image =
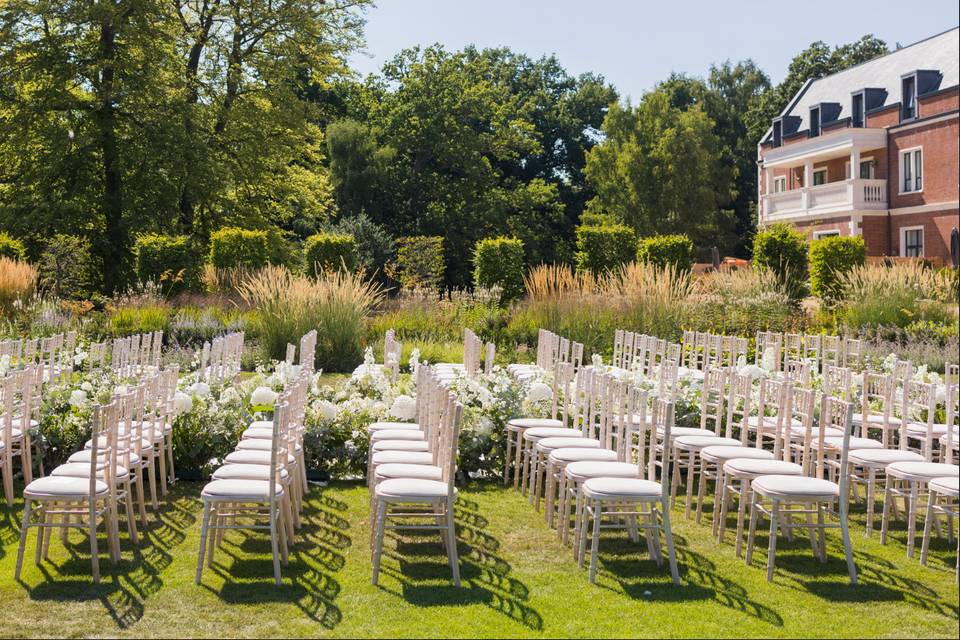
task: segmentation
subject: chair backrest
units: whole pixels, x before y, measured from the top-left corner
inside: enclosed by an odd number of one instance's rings
[[[743,374],[732,372],[730,376],[727,406],[727,413],[725,437],[734,437],[733,427],[740,429],[739,436],[742,444],[746,445],[748,436],[748,420],[751,414],[751,406],[753,399],[753,378],[749,373]]]
[[[854,404],[829,396],[824,395],[821,401],[817,453],[816,478],[825,479],[826,463],[824,447],[825,436],[827,427],[840,430],[843,434],[840,457],[839,476],[839,497],[841,517],[845,517],[848,498],[849,471],[848,458],[852,426]]]
[[[286,349],[284,361],[287,365],[293,365],[295,360],[296,354],[296,345],[289,343],[286,345]]]
[[[583,343],[577,342],[573,342],[571,348],[571,363],[575,370],[580,368],[583,362],[584,348]]]
[[[705,372],[701,390],[700,410],[701,414],[700,425],[701,430],[712,428],[716,435],[720,435],[723,421],[725,400],[725,393],[728,371],[720,366],[708,366]]]
[[[844,366],[843,359],[843,344],[842,340],[839,336],[831,335],[822,336],[821,344],[822,354],[821,352],[822,361],[824,368],[828,365],[837,366]]]
[[[756,444],[759,449],[763,444],[763,436],[774,435],[774,455],[777,459],[781,456],[783,431],[791,414],[792,382],[788,380],[777,380],[769,378],[762,378],[760,384],[757,423],[757,435]]]
[[[809,388],[813,380],[813,371],[810,363],[805,360],[791,359],[785,362],[783,371],[786,378],[790,380],[796,385]]]
[[[676,360],[662,360],[659,367],[657,392],[658,396],[667,398],[671,401],[675,400],[678,387],[678,365]]]
[[[934,433],[934,425],[936,421],[937,400],[935,386],[929,383],[913,382],[907,386],[907,394],[902,421],[907,424],[920,425],[924,428],[924,436],[920,450],[926,461],[933,461],[934,445],[935,440]],[[907,440],[905,431],[901,436],[901,440]]]
[[[852,391],[852,373],[849,368],[831,364],[824,360],[822,378],[823,376],[822,390],[823,394],[845,400],[850,400]]]
[[[819,371],[821,366],[822,352],[822,336],[819,334],[805,334],[803,340],[803,359],[810,362],[815,371]]]
[[[645,467],[647,440],[647,434],[649,391],[640,387],[627,384],[624,389],[624,406],[623,423],[620,429],[623,434],[618,443],[618,459],[623,462],[630,462],[635,451],[637,458],[637,462],[641,470]]]
[[[614,335],[612,362],[612,366],[622,368],[624,330],[620,329],[616,329]]]
[[[661,486],[664,496],[669,496],[670,488],[670,445],[675,418],[674,402],[663,398],[654,398],[651,402],[651,409],[650,432],[648,453],[649,457],[646,461],[646,469],[639,468],[641,478],[645,475],[649,481],[656,481],[656,470],[658,463],[661,468]],[[657,433],[662,434],[663,447],[656,447]]]
[[[803,356],[803,338],[802,334],[788,333],[783,333],[783,364],[785,365],[788,360],[800,360]]]
[[[593,379],[600,374],[591,368],[581,368],[576,375],[574,394],[569,422],[564,420],[570,427],[584,433],[588,429],[591,407],[593,388]]]
[[[287,427],[287,414],[289,406],[287,402],[288,397],[285,392],[280,394],[278,401],[274,407],[273,415],[272,436],[269,473],[268,477],[274,480],[269,483],[268,497],[272,503],[276,494],[276,485],[279,481],[281,468],[287,463],[287,449],[284,437]],[[282,455],[283,463],[279,461]]]
[[[946,432],[941,440],[945,448],[943,461],[948,464],[953,464],[953,446],[960,431],[960,381],[958,377],[957,365],[948,365],[946,369],[945,382],[945,420]]]
[[[785,445],[783,451],[783,459],[790,461],[792,452],[799,448],[800,452],[800,462],[805,475],[809,475],[810,465],[810,451],[813,438],[814,413],[816,404],[816,394],[813,389],[794,386],[792,390],[791,409],[790,419],[786,421],[782,429],[784,435]],[[799,435],[794,430],[795,424],[799,426]]]
[[[842,357],[843,359],[842,364],[847,367],[859,369],[862,365],[863,349],[863,343],[861,339],[843,338]]]
[[[12,443],[12,434],[15,397],[18,391],[18,377],[9,373],[0,380],[0,409],[3,409],[0,418],[0,441],[7,443]],[[8,449],[11,446],[7,444]]]
[[[780,371],[782,366],[783,334],[775,332],[758,332],[756,340],[755,357],[755,364],[771,371]]]
[[[866,371],[862,373],[863,379],[861,394],[861,426],[860,437],[868,437],[868,427],[872,425],[879,427],[884,427],[891,424],[893,401],[893,380],[889,374]],[[870,417],[876,418],[871,422]]]

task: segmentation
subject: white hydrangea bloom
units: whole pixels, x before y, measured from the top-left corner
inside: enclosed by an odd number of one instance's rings
[[[88,397],[86,391],[80,389],[72,391],[68,401],[69,404],[74,407],[80,407],[84,405],[87,401]]]
[[[193,400],[192,396],[181,391],[177,391],[174,398],[174,413],[178,415],[184,413],[189,412],[192,408],[193,404]]]
[[[333,421],[336,417],[338,408],[333,402],[322,400],[317,403],[316,407],[317,411],[325,421]]]
[[[197,397],[204,398],[209,397],[210,393],[210,388],[208,384],[202,381],[198,381],[191,386],[190,390],[191,394]]]
[[[396,397],[389,411],[390,416],[398,420],[405,421],[409,421],[413,420],[416,414],[416,403],[415,399],[408,395],[403,394]]]
[[[541,382],[533,382],[527,392],[526,401],[532,403],[537,403],[547,401],[552,399],[553,393],[551,387]]]
[[[251,393],[250,400],[254,406],[273,406],[276,402],[278,394],[270,388],[266,386],[259,386]]]

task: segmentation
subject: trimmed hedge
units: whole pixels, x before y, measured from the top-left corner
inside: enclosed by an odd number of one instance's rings
[[[400,284],[402,288],[411,289],[423,288],[436,291],[440,289],[443,281],[445,267],[443,251],[443,238],[439,236],[409,236],[396,239],[398,248],[395,268],[391,274]]]
[[[142,282],[154,280],[160,283],[162,288],[171,292],[176,292],[193,287],[198,283],[199,271],[198,258],[187,237],[182,235],[174,236],[155,234],[143,234],[136,239],[135,248],[137,277]]]
[[[524,292],[524,248],[521,239],[501,236],[496,238],[487,238],[479,240],[476,244],[474,252],[474,286],[490,288],[498,285],[502,290],[501,301],[508,301],[520,298]]]
[[[249,269],[258,269],[266,266],[269,261],[270,253],[269,235],[267,231],[245,229],[233,227],[226,227],[212,233],[210,239],[210,263],[215,267],[222,269],[241,267]]]
[[[809,247],[809,265],[811,292],[829,303],[834,303],[843,298],[844,293],[841,281],[842,276],[856,266],[861,266],[865,263],[866,251],[864,239],[860,236],[831,236],[812,241]]]
[[[307,272],[313,275],[327,271],[338,271],[344,268],[351,272],[356,269],[358,258],[357,244],[355,239],[351,234],[319,233],[307,238],[304,245],[304,255]]]
[[[22,262],[27,259],[27,250],[20,241],[15,238],[5,231],[0,231],[0,258],[8,258]]]
[[[756,266],[770,269],[784,286],[787,293],[794,299],[801,299],[806,293],[808,254],[806,237],[791,225],[784,223],[776,223],[757,233],[753,243],[753,261]]]
[[[673,265],[679,270],[689,271],[694,265],[694,244],[686,234],[672,234],[670,235],[659,235],[642,238],[639,242],[637,253],[638,262],[646,262],[662,267]]]
[[[636,255],[637,245],[635,233],[631,228],[624,225],[615,224],[599,226],[580,226],[576,228],[576,239],[577,251],[575,255],[576,268],[580,271],[590,271],[598,274],[616,269],[634,260]]]

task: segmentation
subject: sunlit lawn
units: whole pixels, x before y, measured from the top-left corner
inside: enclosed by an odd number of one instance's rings
[[[899,527],[886,547],[866,538],[859,514],[853,533],[861,585],[849,587],[837,535],[831,532],[830,561],[824,565],[812,560],[805,535],[781,542],[774,584],[765,582],[764,547],[751,568],[735,557],[732,544],[719,545],[711,538],[709,524],[696,525],[674,514],[682,581],[678,589],[642,553],[646,545],[635,546],[614,534],[604,540],[598,584],[594,587],[524,498],[494,485],[474,485],[461,492],[458,519],[464,589],[453,588],[440,541],[427,537],[390,540],[380,587],[371,586],[367,488],[353,483],[313,489],[305,514],[305,524],[280,588],[273,587],[267,538],[230,533],[200,587],[193,583],[199,532],[199,484],[180,483],[164,503],[139,551],[124,540],[123,562],[116,567],[103,558],[104,579],[98,587],[90,583],[88,545],[79,532],[72,533],[66,550],[55,534],[48,562],[33,566],[34,534],[28,543],[23,581],[13,581],[20,504],[6,510],[0,530],[0,635],[5,636],[538,636],[807,636],[958,637],[958,591],[954,581],[955,548],[938,539],[928,568],[905,556],[904,531]]]

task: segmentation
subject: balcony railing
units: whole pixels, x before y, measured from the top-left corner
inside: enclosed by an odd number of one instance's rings
[[[850,179],[811,187],[806,187],[763,196],[763,211],[766,219],[773,219],[804,215],[836,214],[854,210],[887,209],[886,180],[878,179]]]

